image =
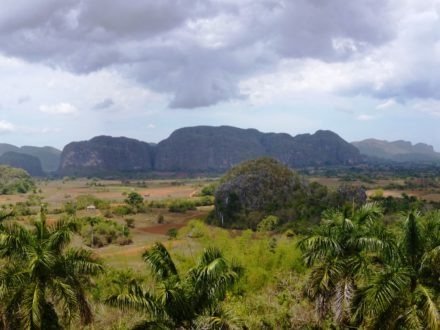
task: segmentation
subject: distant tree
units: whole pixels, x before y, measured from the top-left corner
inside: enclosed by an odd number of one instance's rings
[[[144,200],[142,196],[139,193],[135,192],[130,192],[125,200],[126,203],[130,206],[135,209],[137,209],[141,208]]]

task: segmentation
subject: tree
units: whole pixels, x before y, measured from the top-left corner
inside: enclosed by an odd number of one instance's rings
[[[329,211],[323,214],[324,219],[316,233],[307,237],[298,243],[303,253],[303,257],[307,266],[312,267],[312,271],[309,277],[306,292],[311,299],[315,300],[317,313],[320,320],[324,320],[330,313],[338,326],[350,326],[352,301],[358,285],[358,279],[367,276],[372,258],[381,258],[383,254],[390,253],[392,247],[383,229],[377,220],[382,216],[381,209],[375,204],[367,204],[357,210],[353,210],[352,215],[339,211]]]
[[[79,319],[82,325],[90,324],[92,320],[92,312],[86,296],[86,290],[90,282],[90,278],[103,270],[102,265],[87,250],[68,248],[72,235],[77,229],[77,223],[69,220],[61,220],[49,225],[46,220],[44,207],[42,207],[38,219],[33,222],[31,230],[14,222],[2,226],[0,230],[0,258],[4,260],[4,265],[0,272],[0,279],[1,319],[3,328],[10,329],[60,329],[64,326],[68,326],[74,319]]]
[[[100,223],[101,222],[101,218],[99,217],[87,217],[86,220],[86,222],[90,224],[91,228],[91,238],[90,245],[93,249],[94,245],[94,226]]]
[[[196,322],[224,324],[227,313],[222,311],[220,303],[226,298],[226,294],[237,282],[243,272],[241,267],[226,260],[221,252],[215,248],[209,248],[204,251],[197,265],[191,269],[183,276],[179,273],[169,253],[161,243],[156,243],[153,248],[146,251],[143,255],[143,259],[149,266],[157,284],[156,291],[152,292],[145,290],[133,280],[124,291],[110,296],[106,301],[110,305],[126,309],[128,308],[148,313],[148,318],[137,328],[148,329],[165,329],[181,327],[187,329],[192,328]],[[211,329],[218,329],[214,325]]]
[[[134,208],[137,208],[142,205],[143,201],[144,201],[142,196],[139,193],[135,192],[130,192],[125,200],[125,202],[129,205]]]
[[[404,222],[402,238],[397,241],[395,254],[385,260],[385,263],[376,268],[376,272],[369,275],[365,286],[359,289],[354,300],[355,313],[354,318],[358,323],[366,328],[383,329],[440,329],[440,316],[439,309],[440,287],[440,211],[434,212],[424,219],[417,213],[411,210]]]

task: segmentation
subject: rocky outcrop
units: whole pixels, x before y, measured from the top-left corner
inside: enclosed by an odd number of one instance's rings
[[[287,134],[263,133],[253,129],[242,129],[226,126],[216,127],[201,126],[178,129],[171,136],[158,144],[155,159],[155,169],[159,171],[215,171],[222,172],[243,161],[265,156],[272,157],[291,167],[319,166],[332,165],[351,165],[359,163],[362,159],[358,150],[331,131],[318,131],[314,134],[304,134],[293,137]]]
[[[153,168],[153,148],[147,143],[133,139],[122,137],[99,136],[93,138],[89,141],[73,142],[67,145],[62,151],[60,165],[58,172],[62,176],[70,175],[79,176],[102,175],[106,175],[141,172],[151,171]]]

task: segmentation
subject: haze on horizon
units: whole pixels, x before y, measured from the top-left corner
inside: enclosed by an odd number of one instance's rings
[[[440,151],[440,0],[368,0],[364,1],[284,0],[160,0],[133,0],[126,2],[118,0],[0,0],[0,141],[20,145],[49,145],[62,148],[67,142],[88,139],[97,135],[127,136],[150,142],[159,142],[179,127],[201,125],[228,125],[294,135],[324,129],[333,130],[350,142],[370,138],[430,143]]]

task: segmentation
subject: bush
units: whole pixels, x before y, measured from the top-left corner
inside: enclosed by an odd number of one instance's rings
[[[159,214],[157,217],[157,223],[159,224],[163,224],[165,220],[164,216],[163,214]]]
[[[172,228],[167,231],[167,235],[170,240],[173,239],[175,239],[177,237],[178,231],[176,228]]]
[[[193,201],[189,200],[174,200],[170,202],[169,207],[169,212],[183,213],[189,210],[196,210],[196,205]]]
[[[116,244],[125,245],[131,243],[131,238],[127,227],[123,226],[119,224],[114,221],[109,220],[98,217],[85,217],[80,219],[80,221],[82,228],[80,233],[84,240],[86,245],[91,246],[92,230],[93,232],[93,247],[102,247],[111,244]]]
[[[76,198],[76,204],[77,210],[82,210],[86,208],[86,207],[90,205],[94,205],[97,209],[102,210],[106,210],[110,208],[110,202],[103,200],[100,199],[92,195],[81,195]]]
[[[129,215],[134,213],[131,207],[127,205],[118,205],[112,209],[113,214],[120,216],[122,216]]]
[[[263,232],[268,231],[272,231],[276,228],[279,223],[279,218],[275,216],[271,215],[265,218],[259,223],[257,227],[257,231]]]
[[[127,218],[125,219],[124,219],[128,228],[134,228],[135,226],[135,220],[132,218]]]

